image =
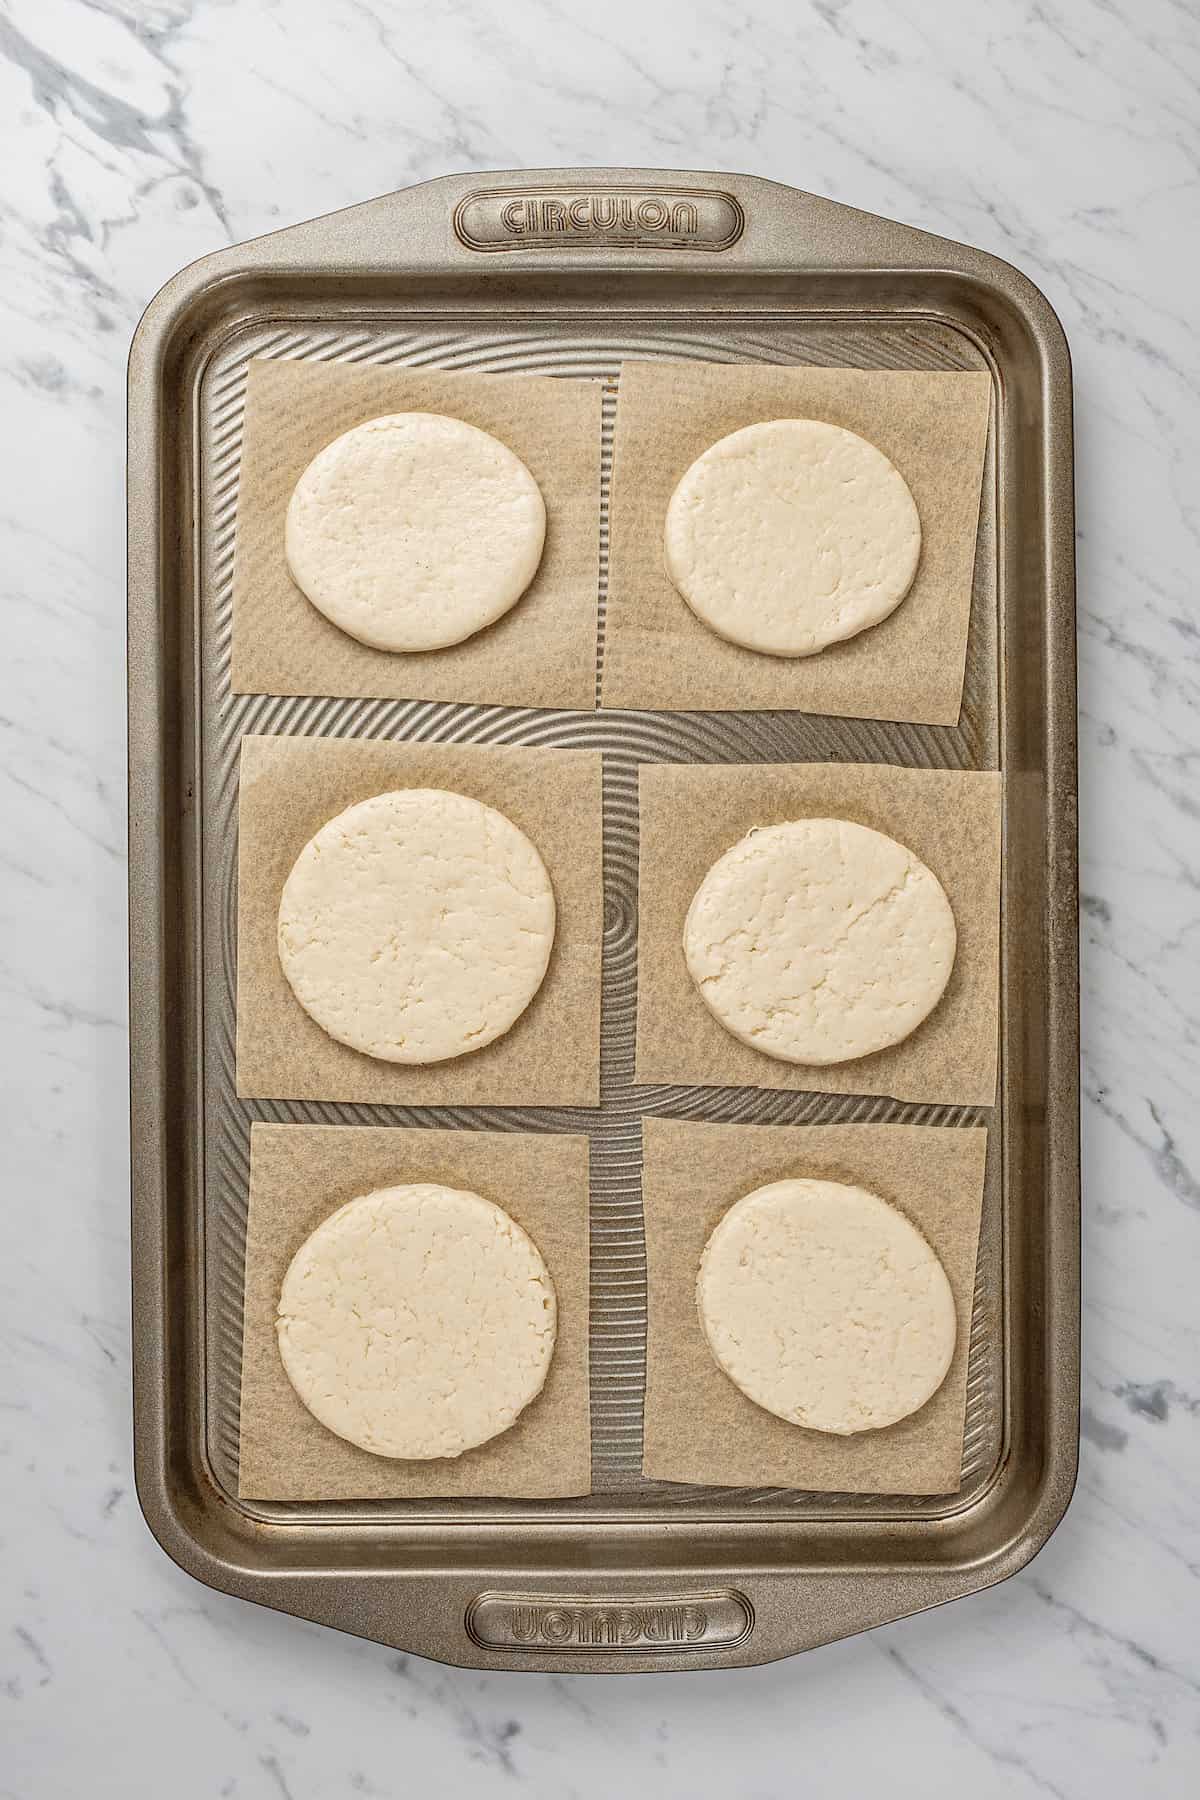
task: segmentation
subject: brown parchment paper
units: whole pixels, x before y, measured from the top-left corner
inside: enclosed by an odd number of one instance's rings
[[[249,364],[236,526],[231,685],[234,692],[406,698],[586,710],[594,709],[599,546],[601,383],[592,381],[257,359]],[[296,482],[313,456],[339,434],[374,416],[412,410],[448,414],[491,433],[516,453],[537,480],[546,504],[547,528],[542,562],[527,592],[503,618],[460,645],[422,653],[390,653],[361,644],[326,619],[291,580],[284,553],[284,515]]]
[[[984,1105],[994,1104],[997,1069],[1001,778],[997,773],[919,770],[874,764],[783,764],[775,765],[644,765],[640,771],[640,856],[636,1081],[646,1083],[675,1083],[886,1095],[898,1100]],[[956,919],[957,951],[951,978],[937,1007],[907,1040],[872,1055],[828,1067],[779,1061],[732,1037],[708,1010],[688,973],[683,950],[684,924],[693,896],[714,862],[753,828],[806,817],[840,817],[877,829],[910,848],[942,882]]]
[[[950,373],[627,361],[621,369],[615,436],[602,705],[613,708],[738,710],[790,709],[822,714],[951,725],[957,723],[962,699],[991,385],[987,372]],[[781,658],[755,652],[722,640],[695,616],[665,574],[662,534],[670,496],[690,464],[720,438],[755,421],[811,416],[856,432],[880,448],[901,471],[916,501],[922,528],[921,560],[909,594],[890,617],[856,637],[807,658]]]
[[[252,1125],[242,1375],[239,1494],[257,1500],[307,1500],[467,1495],[542,1497],[586,1494],[590,1488],[590,1432],[588,1382],[588,1141],[586,1137],[377,1127],[273,1125]],[[377,1457],[334,1435],[309,1413],[291,1387],[278,1352],[275,1321],[279,1291],[292,1256],[323,1219],[354,1198],[386,1186],[429,1181],[474,1191],[503,1208],[527,1231],[543,1255],[558,1294],[558,1336],[544,1390],[505,1434],[456,1458],[417,1461]]]
[[[961,1483],[968,1353],[982,1203],[987,1131],[883,1124],[797,1127],[692,1124],[649,1118],[644,1123],[643,1194],[648,1271],[648,1332],[643,1469],[648,1477],[703,1485],[791,1487],[815,1491],[916,1494],[956,1492]],[[898,1207],[923,1234],[941,1260],[955,1297],[958,1335],[954,1357],[943,1385],[918,1412],[890,1427],[843,1437],[799,1428],[767,1412],[743,1395],[712,1358],[698,1315],[694,1286],[704,1245],[721,1217],[741,1196],[769,1182],[796,1177],[840,1181],[864,1187]]]
[[[244,1097],[349,1101],[398,1104],[591,1105],[598,1103],[602,925],[601,756],[591,751],[250,736],[241,745],[239,820],[237,1090]],[[424,1067],[393,1064],[361,1054],[329,1037],[300,1006],[284,976],[277,954],[277,918],[281,891],[298,853],[321,825],[351,804],[391,788],[444,787],[497,808],[524,831],[542,856],[553,884],[558,914],[548,973],[531,1004],[506,1034],[474,1053]]]

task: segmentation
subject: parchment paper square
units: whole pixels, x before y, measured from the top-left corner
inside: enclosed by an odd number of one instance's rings
[[[590,1429],[588,1383],[589,1154],[587,1137],[400,1128],[275,1125],[253,1124],[246,1257],[239,1491],[242,1497],[276,1501],[468,1495],[542,1497],[586,1494],[590,1488]],[[293,1391],[278,1352],[275,1321],[279,1292],[291,1258],[319,1223],[346,1202],[382,1187],[429,1180],[477,1192],[511,1214],[536,1243],[550,1271],[558,1299],[558,1339],[544,1389],[506,1433],[456,1458],[417,1461],[376,1457],[330,1432],[311,1415]]]
[[[591,751],[287,737],[247,737],[242,744],[239,825],[237,1083],[240,1096],[422,1105],[595,1105],[599,1098],[600,983],[603,921],[601,759]],[[411,786],[446,788],[495,807],[527,834],[546,864],[556,894],[557,924],[550,965],[538,994],[509,1031],[486,1047],[451,1061],[423,1066],[393,1064],[361,1054],[329,1037],[295,1000],[276,952],[279,896],[295,859],[318,828],[345,808],[380,791]]]
[[[610,518],[610,555],[602,704],[612,708],[733,710],[790,709],[822,714],[951,725],[958,722],[963,690],[991,387],[987,372],[868,371],[826,368],[673,363],[625,362],[620,374]],[[812,417],[855,431],[889,456],[910,486],[923,526],[921,562],[908,596],[889,618],[858,636],[807,658],[782,658],[755,652],[722,640],[696,617],[665,574],[663,529],[670,495],[691,463],[720,438],[751,423],[782,417]]]
[[[584,710],[594,709],[599,552],[601,383],[593,381],[254,358],[249,365],[236,527],[231,685],[234,692],[406,698]],[[525,594],[503,618],[460,645],[422,653],[390,653],[361,644],[326,619],[291,580],[284,554],[284,519],[294,485],[313,456],[341,433],[374,416],[412,410],[448,414],[491,433],[522,459],[542,490],[547,512],[546,542],[540,567]]]
[[[898,1100],[985,1105],[994,1104],[997,1068],[1001,778],[997,773],[919,770],[874,764],[644,765],[640,771],[640,842],[636,1081],[773,1088],[789,1090],[887,1095]],[[730,1035],[704,1004],[687,969],[682,946],[685,917],[697,888],[719,856],[755,827],[806,817],[841,817],[877,829],[910,848],[942,882],[954,913],[959,941],[952,976],[936,1009],[908,1039],[870,1056],[830,1066],[788,1063],[762,1053]]]
[[[879,1124],[797,1127],[692,1124],[649,1118],[644,1123],[643,1195],[648,1269],[648,1334],[643,1469],[650,1478],[704,1485],[789,1487],[820,1492],[935,1494],[955,1492],[961,1484],[968,1356],[987,1140],[986,1130]],[[890,1427],[843,1437],[799,1428],[767,1412],[743,1395],[712,1358],[698,1315],[694,1285],[703,1248],[719,1220],[736,1200],[766,1183],[794,1177],[840,1181],[864,1187],[896,1206],[918,1227],[941,1260],[956,1300],[957,1344],[944,1384],[918,1412]]]

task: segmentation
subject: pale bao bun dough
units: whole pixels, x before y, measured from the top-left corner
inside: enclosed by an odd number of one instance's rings
[[[507,817],[472,798],[443,790],[407,789],[379,795],[354,805],[325,824],[302,850],[283,888],[278,917],[278,952],[284,973],[301,1005],[330,1036],[377,1059],[400,1063],[435,1063],[479,1049],[507,1031],[532,1000],[545,974],[554,937],[556,910],[550,878],[535,847]]]
[[[458,419],[420,412],[383,416],[358,425],[322,449],[301,475],[287,509],[284,546],[292,577],[313,604],[338,627],[361,642],[388,651],[419,652],[457,644],[498,619],[522,596],[538,567],[544,543],[545,507],[536,481],[516,455],[491,435]]]
[[[377,1455],[413,1459],[455,1457],[506,1430],[543,1387],[556,1340],[556,1296],[538,1248],[508,1213],[477,1195],[430,1183],[384,1189],[351,1201],[325,1220],[298,1250],[283,1281],[276,1323],[281,1357],[294,1390],[312,1414],[333,1433]]]
[[[747,1397],[768,1411],[798,1426],[841,1435],[885,1427],[918,1410],[942,1384],[952,1359],[956,1337],[955,1305],[947,1277],[934,1251],[900,1212],[867,1190],[834,1182],[796,1179],[777,1182],[746,1195],[726,1213],[708,1240],[698,1272],[697,1299],[701,1322],[716,1362]]]
[[[731,1034],[770,1056],[789,1062],[829,1065],[861,1057],[903,1040],[931,1013],[947,985],[956,952],[956,926],[949,902],[937,878],[909,849],[875,830],[842,819],[807,819],[755,829],[715,863],[696,892],[684,926],[684,950],[688,969],[709,1009]]]
[[[902,601],[912,582],[920,556],[921,526],[915,503],[902,476],[883,453],[853,432],[813,419],[782,419],[750,425],[718,441],[688,468],[668,505],[664,556],[670,579],[697,616],[717,634],[747,648],[786,657],[808,656],[880,622]]]

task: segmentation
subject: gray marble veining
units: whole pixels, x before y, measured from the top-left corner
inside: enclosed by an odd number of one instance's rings
[[[0,1609],[0,1796],[211,1796],[576,1795],[860,1795],[1184,1795],[1200,1783],[1200,1355],[1195,1291],[1200,1238],[1200,482],[1200,376],[1194,325],[1200,237],[1200,16],[1191,0],[899,0],[609,1],[363,0],[0,0],[1,586],[6,627],[0,678],[0,982],[6,1163],[0,1399],[5,1584]],[[221,1599],[174,1571],[140,1524],[129,1475],[124,1018],[123,388],[126,345],[145,300],[180,265],[214,247],[453,168],[634,162],[760,172],[975,243],[1018,262],[1059,307],[1075,353],[1078,434],[1086,1231],[1084,1438],[1079,1494],[1065,1524],[1032,1568],[1000,1590],[760,1672],[618,1681],[477,1675],[448,1670]]]

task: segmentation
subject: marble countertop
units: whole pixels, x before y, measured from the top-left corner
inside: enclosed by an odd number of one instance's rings
[[[1200,1389],[1196,1298],[1200,1227],[1200,606],[1200,409],[1194,319],[1200,216],[1200,18],[1191,0],[810,0],[609,0],[603,7],[571,0],[0,0],[0,363],[4,412],[0,569],[7,627],[0,669],[0,890],[5,1162],[0,1433],[4,1584],[0,1607],[0,1797],[239,1796],[239,1800],[400,1795],[788,1795],[1179,1796],[1200,1786]],[[614,1680],[457,1673],[219,1597],[175,1570],[143,1527],[130,1483],[124,916],[123,380],[128,341],[142,307],[169,273],[212,248],[452,169],[607,163],[723,168],[768,175],[983,246],[1024,268],[1058,307],[1074,349],[1078,424],[1086,1242],[1083,1460],[1076,1502],[1051,1544],[1020,1577],[971,1600],[761,1671]]]

